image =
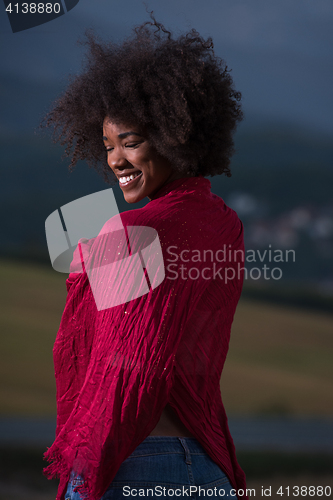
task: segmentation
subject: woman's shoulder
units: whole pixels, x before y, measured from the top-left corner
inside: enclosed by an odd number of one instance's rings
[[[181,232],[184,235],[189,232],[194,233],[206,238],[210,238],[213,233],[216,237],[219,233],[225,238],[227,234],[238,233],[242,230],[242,224],[236,212],[226,204],[222,198],[210,192],[210,196],[204,198],[196,197],[191,195],[173,196],[169,196],[159,200],[159,203],[147,203],[147,205],[141,208],[125,211],[114,216],[105,223],[100,232],[99,236],[129,227],[143,226],[152,228],[162,235],[168,235]]]
[[[125,211],[115,215],[106,221],[99,233],[98,237],[118,231],[124,231],[124,228],[139,226],[144,226],[153,227],[157,226],[162,223],[159,218],[145,207],[141,208]]]

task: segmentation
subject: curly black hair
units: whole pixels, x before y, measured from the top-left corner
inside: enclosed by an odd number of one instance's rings
[[[106,116],[117,124],[130,123],[141,125],[146,132],[151,146],[162,156],[170,161],[175,171],[185,174],[209,176],[224,174],[230,177],[230,158],[234,151],[233,132],[243,116],[240,105],[241,93],[234,90],[232,78],[224,61],[215,55],[211,37],[204,40],[195,29],[174,39],[162,24],[158,23],[151,12],[150,16],[153,22],[148,21],[133,29],[134,33],[120,44],[99,41],[91,30],[86,31],[84,42],[89,48],[82,74],[72,77],[66,90],[43,120],[41,127],[53,127],[53,141],[66,146],[65,156],[71,156],[70,171],[74,168],[78,160],[84,160],[103,174],[105,182],[112,184],[117,180],[107,163],[106,151],[102,138],[103,122]]]

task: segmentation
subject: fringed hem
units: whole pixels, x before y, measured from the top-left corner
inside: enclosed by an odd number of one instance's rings
[[[68,464],[64,463],[63,458],[59,452],[58,448],[52,446],[44,453],[43,457],[44,461],[53,462],[43,469],[43,473],[49,480],[52,479],[59,478],[60,480],[56,500],[64,500],[68,482],[70,478],[71,468]]]
[[[43,473],[49,480],[51,479],[60,478],[60,482],[57,495],[56,500],[64,500],[68,482],[70,480],[73,467],[67,463],[67,462],[61,454],[58,447],[52,445],[44,454],[43,457],[44,461],[53,462],[43,469]],[[90,486],[91,477],[86,477],[83,483],[75,486],[73,489],[74,493],[78,491],[83,500],[91,500],[94,498],[100,498],[92,490]]]
[[[67,480],[69,480],[71,468],[68,464],[64,463],[64,460],[58,449],[58,448],[52,446],[43,454],[43,459],[48,462],[53,462],[43,469],[43,474],[49,479],[60,478],[67,477]]]
[[[83,500],[88,500],[92,498],[91,495],[91,493],[86,483],[84,483],[74,487],[73,491],[79,493],[82,499]]]

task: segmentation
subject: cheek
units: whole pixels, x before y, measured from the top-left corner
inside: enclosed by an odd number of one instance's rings
[[[145,164],[149,162],[150,160],[150,156],[146,150],[144,149],[137,149],[132,152],[127,156],[130,158],[134,161]]]
[[[137,160],[148,166],[152,164],[156,163],[156,155],[155,151],[148,143],[144,143],[136,150],[132,152],[137,154],[135,155],[137,159]]]
[[[107,164],[111,167],[112,152],[111,154],[107,152],[106,154],[106,158],[105,156]]]

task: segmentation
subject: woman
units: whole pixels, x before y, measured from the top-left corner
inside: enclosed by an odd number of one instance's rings
[[[52,463],[44,470],[48,477],[60,476],[57,500],[86,498],[92,500],[142,496],[206,496],[245,498],[245,475],[238,465],[221,398],[219,382],[228,347],[231,325],[242,287],[244,255],[242,224],[235,213],[210,191],[210,182],[205,176],[231,173],[229,167],[233,146],[232,134],[242,115],[239,104],[240,94],[233,89],[232,79],[223,62],[215,56],[211,39],[205,40],[194,30],[176,39],[151,15],[152,20],[135,29],[135,34],[120,45],[99,43],[88,33],[90,54],[84,73],[75,78],[49,114],[46,125],[61,131],[55,139],[66,145],[68,156],[73,148],[71,167],[81,158],[98,169],[101,165],[105,181],[118,181],[127,203],[135,203],[147,197],[150,201],[144,208],[128,211],[110,219],[94,239],[80,241],[74,255],[67,284],[68,296],[54,348],[54,357],[57,388],[57,428],[55,441],[44,457]]]

